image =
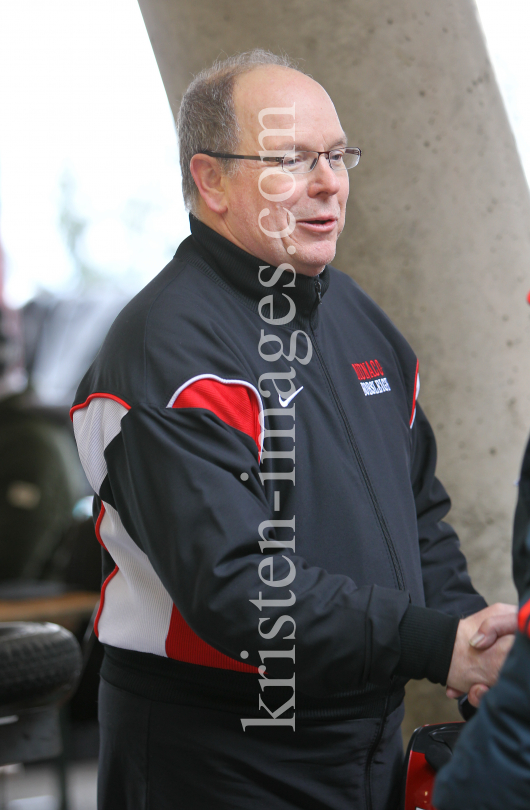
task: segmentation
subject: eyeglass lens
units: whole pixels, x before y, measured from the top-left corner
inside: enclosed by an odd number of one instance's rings
[[[306,173],[312,171],[315,167],[319,158],[319,153],[315,151],[296,151],[286,155],[283,160],[282,167],[284,170],[292,173]],[[360,157],[358,148],[349,148],[347,151],[343,150],[331,150],[329,153],[329,164],[335,171],[351,169],[358,164]]]

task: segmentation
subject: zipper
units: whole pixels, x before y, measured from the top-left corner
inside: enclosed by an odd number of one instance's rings
[[[318,305],[322,304],[321,286],[321,282],[317,276],[315,279],[315,288],[317,296],[318,301]],[[311,318],[312,314],[312,312],[310,316]]]
[[[341,402],[316,340],[316,335],[313,326],[313,317],[316,307],[322,303],[320,279],[315,278],[315,288],[317,299],[310,314],[310,327],[313,337],[313,345],[323,371],[342,419],[357,463],[367,490],[392,562],[399,590],[405,590],[405,584],[403,572],[387,525],[359,448],[343,406]]]

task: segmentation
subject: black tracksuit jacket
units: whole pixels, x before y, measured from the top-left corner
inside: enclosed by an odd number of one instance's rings
[[[258,666],[264,665],[266,678],[295,678],[297,718],[379,716],[400,704],[406,679],[426,677],[443,684],[449,667],[458,619],[486,605],[471,585],[456,534],[443,520],[451,503],[435,475],[436,448],[433,433],[416,400],[419,383],[417,359],[406,341],[376,304],[350,278],[328,265],[317,278],[296,275],[287,268],[274,271],[192,217],[192,236],[185,240],[168,266],[129,303],[115,321],[100,352],[79,387],[72,415],[82,463],[95,492],[96,530],[104,549],[104,585],[96,629],[107,650],[102,676],[114,684],[148,696],[238,710],[258,708]],[[277,693],[262,686],[262,696]]]
[[[437,779],[434,799],[438,810],[467,810],[471,807],[483,810],[527,810],[530,806],[530,441],[524,456],[519,484],[519,496],[515,515],[513,539],[513,574],[519,597],[519,630],[496,685],[484,697],[478,712],[462,733],[450,764],[441,771]]]

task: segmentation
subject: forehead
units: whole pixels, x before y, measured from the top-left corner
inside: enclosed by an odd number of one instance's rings
[[[301,136],[338,139],[343,133],[334,105],[323,87],[309,77],[289,68],[271,65],[257,68],[239,77],[236,81],[234,89],[234,105],[240,128],[242,142],[255,139],[264,128],[290,130],[294,124],[297,145]],[[286,108],[286,112],[263,113],[272,108]],[[267,143],[267,148],[274,148],[271,143]]]

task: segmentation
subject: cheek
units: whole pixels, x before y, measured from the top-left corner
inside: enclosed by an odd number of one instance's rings
[[[307,207],[304,203],[304,197],[302,185],[298,184],[292,188],[292,193],[284,200],[277,202],[270,202],[263,199],[263,206],[269,209],[270,213],[268,220],[274,220],[279,228],[285,228],[290,219],[289,213],[293,214],[295,218],[299,218],[302,212],[306,211]]]
[[[297,184],[295,177],[275,168],[267,168],[259,175],[258,185],[259,191],[264,203],[286,204],[296,194]]]
[[[262,198],[255,193],[255,188],[250,188],[242,191],[232,201],[229,209],[232,217],[238,230],[248,233],[252,233],[256,231],[258,227],[258,220],[260,211],[264,207]]]
[[[339,193],[340,197],[340,204],[343,209],[345,208],[348,199],[349,193],[349,177],[347,173],[342,187]]]
[[[257,176],[243,170],[231,180],[229,187],[229,209],[246,220],[254,216],[254,212],[258,212],[263,207],[257,184]]]

